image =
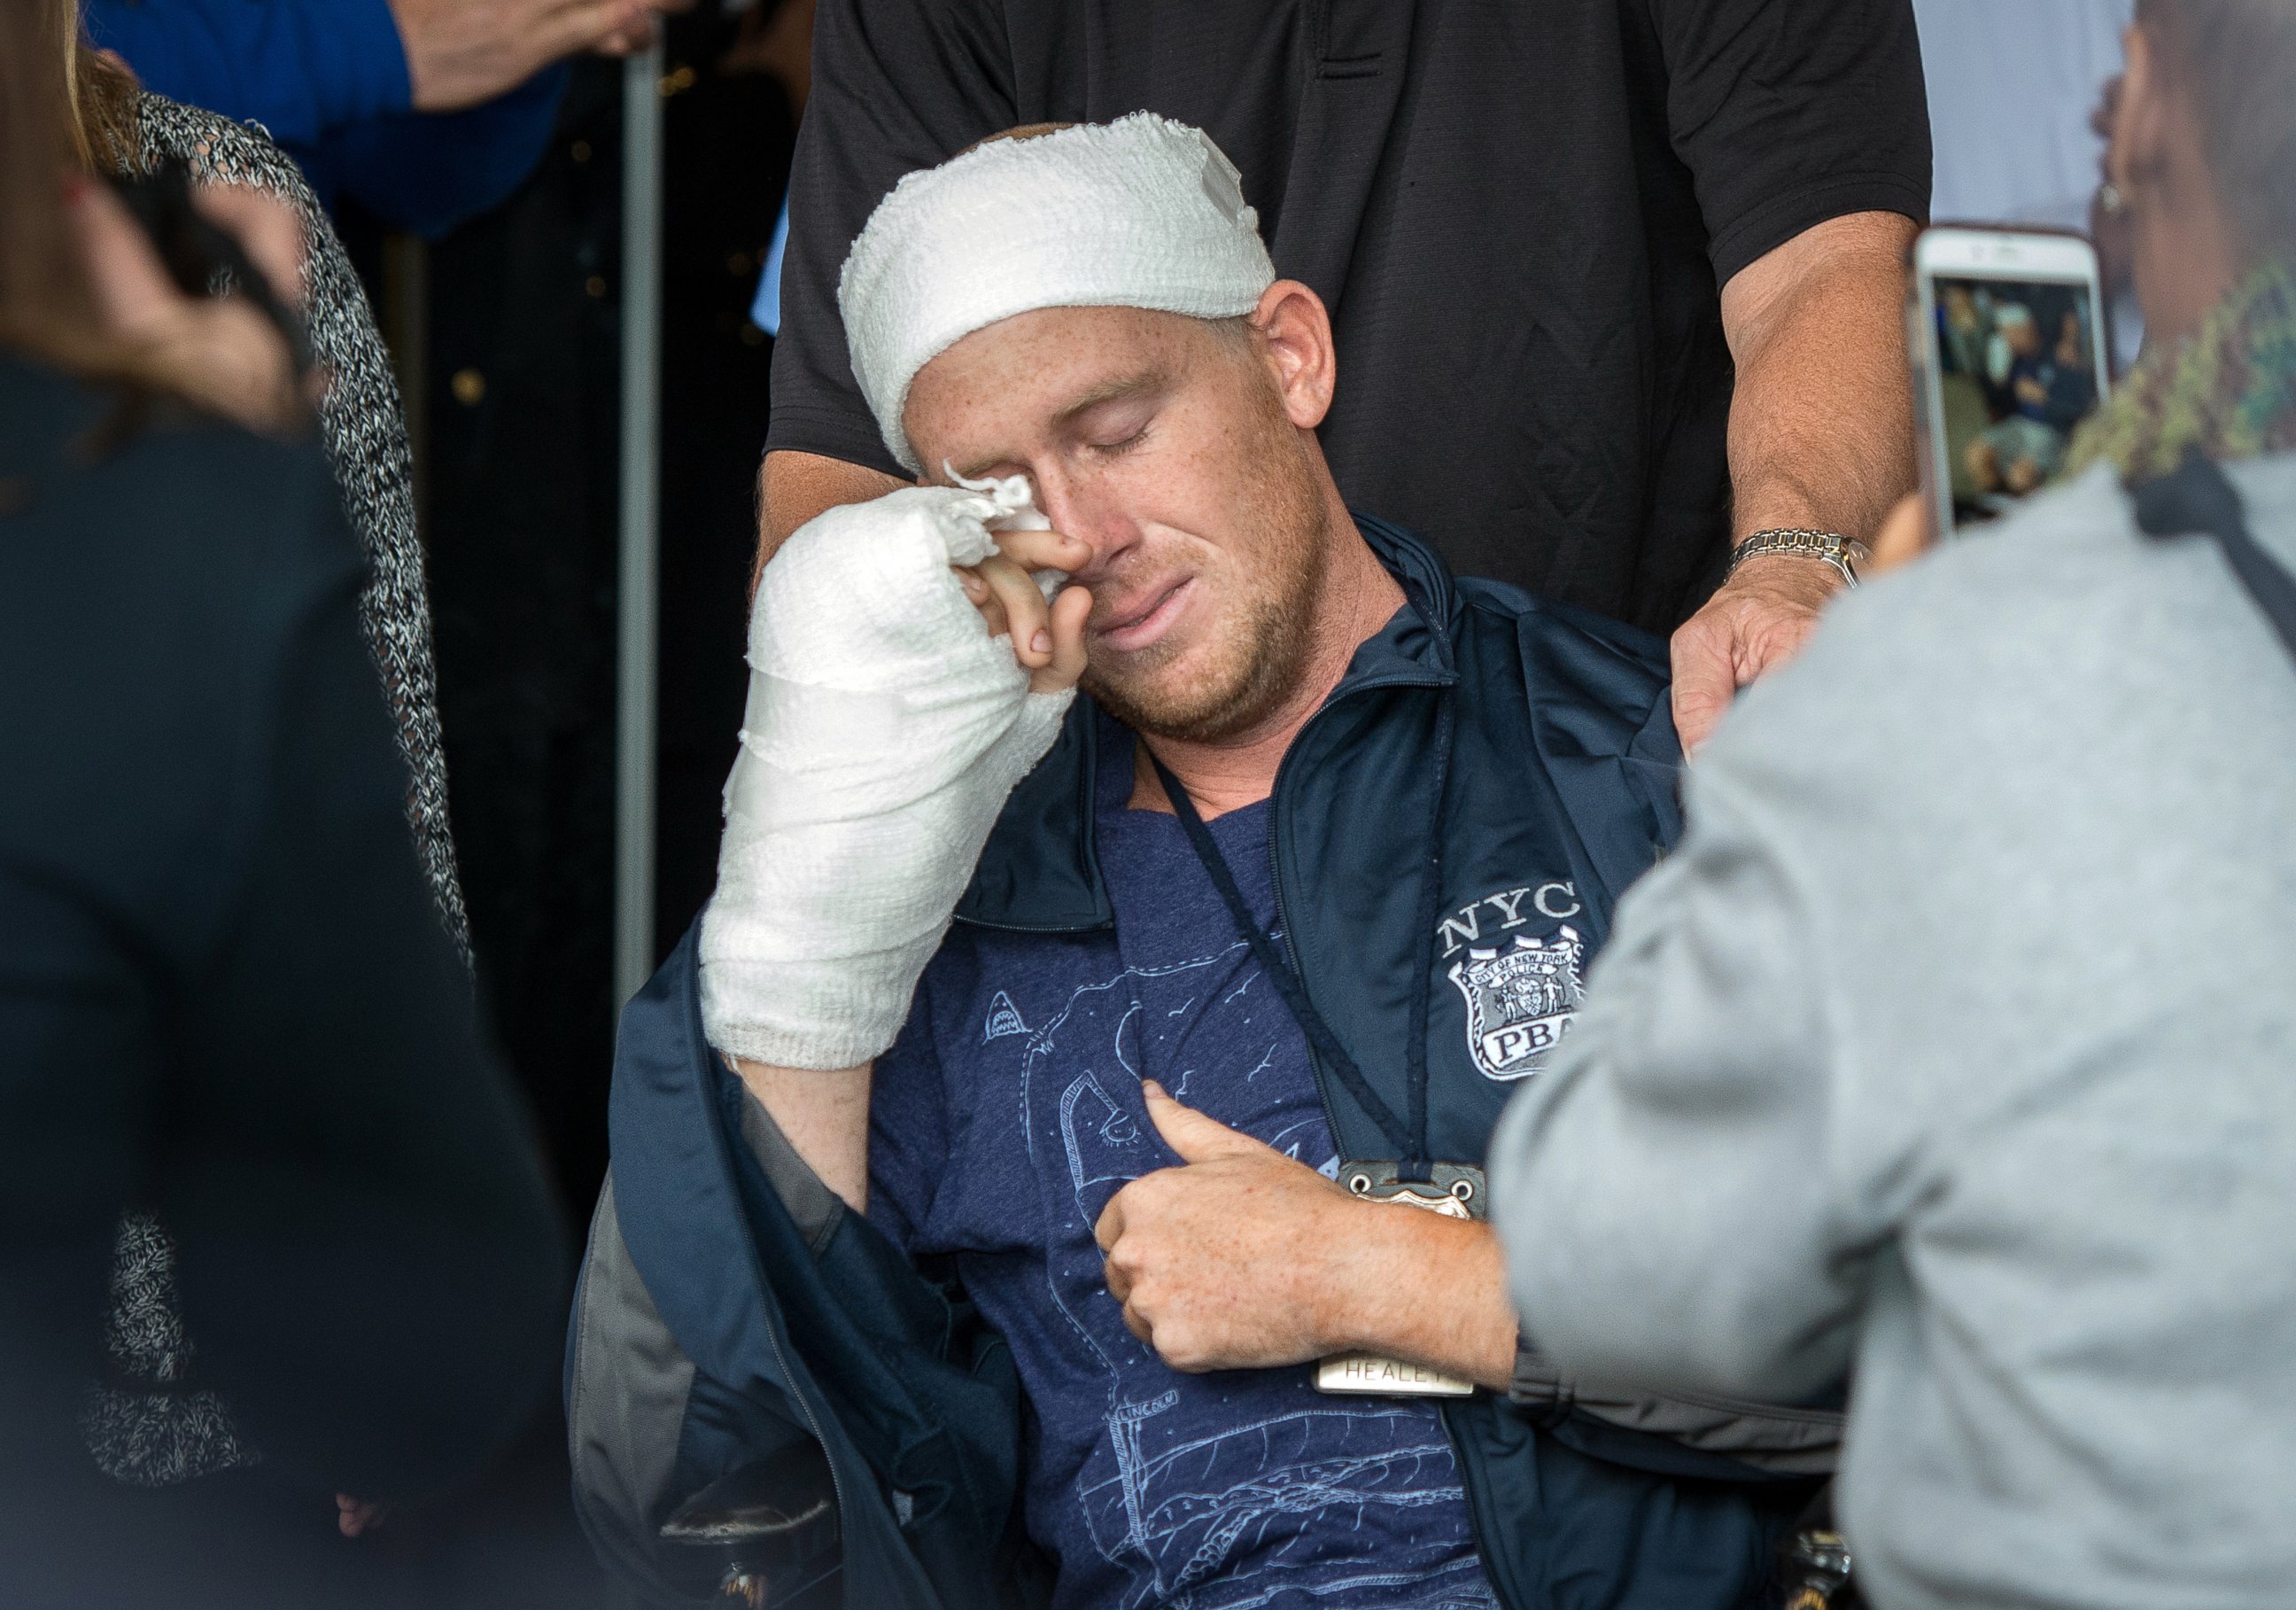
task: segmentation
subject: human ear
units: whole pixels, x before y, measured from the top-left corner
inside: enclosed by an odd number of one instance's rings
[[[1336,354],[1329,317],[1324,304],[1310,288],[1297,281],[1279,280],[1268,288],[1248,319],[1262,359],[1269,365],[1291,422],[1300,430],[1311,430],[1320,424],[1330,407],[1336,382]]]

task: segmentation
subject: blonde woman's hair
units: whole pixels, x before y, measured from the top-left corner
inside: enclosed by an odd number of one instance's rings
[[[0,343],[83,374],[133,379],[134,357],[104,338],[67,225],[64,186],[74,174],[86,177],[125,169],[133,160],[135,86],[130,78],[94,52],[82,30],[77,0],[0,0]]]

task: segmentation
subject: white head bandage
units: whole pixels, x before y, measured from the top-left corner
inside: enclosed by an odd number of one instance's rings
[[[1125,306],[1217,320],[1250,312],[1276,275],[1234,167],[1202,131],[1144,111],[1103,125],[1079,125],[1041,136],[989,142],[933,168],[908,174],[873,212],[844,263],[838,296],[853,369],[890,451],[914,473],[921,465],[902,425],[912,380],[929,361],[971,333],[1023,312],[1054,307]]]

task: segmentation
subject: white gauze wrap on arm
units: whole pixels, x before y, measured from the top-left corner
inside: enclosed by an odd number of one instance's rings
[[[751,676],[739,755],[728,781],[717,891],[703,917],[700,948],[701,1008],[709,1045],[738,1057],[794,1069],[838,1069],[863,1064],[891,1046],[1004,802],[1055,739],[1073,693],[1034,694],[1007,637],[991,638],[950,566],[976,563],[992,550],[989,527],[1043,526],[1019,478],[979,490],[920,487],[825,513],[797,531],[766,567],[752,612],[748,655]]]

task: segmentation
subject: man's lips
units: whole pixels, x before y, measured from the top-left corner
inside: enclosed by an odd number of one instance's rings
[[[1193,593],[1193,577],[1179,579],[1150,595],[1140,604],[1118,613],[1105,625],[1098,628],[1095,635],[1108,647],[1119,653],[1132,653],[1145,649],[1159,640],[1177,619]]]

